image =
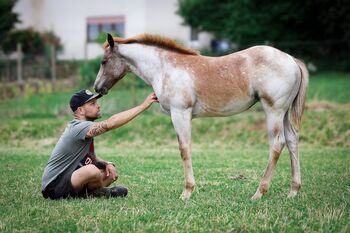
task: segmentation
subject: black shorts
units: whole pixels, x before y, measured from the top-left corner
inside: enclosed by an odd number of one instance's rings
[[[87,191],[87,189],[85,188],[78,192],[75,191],[72,185],[71,180],[72,173],[64,173],[66,174],[61,174],[44,189],[46,190],[42,190],[42,193],[44,198],[57,199],[61,199],[73,197],[86,197]]]

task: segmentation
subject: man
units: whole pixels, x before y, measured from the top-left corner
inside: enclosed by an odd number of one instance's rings
[[[74,114],[74,118],[67,126],[64,132],[57,143],[53,151],[43,174],[42,181],[42,193],[45,198],[58,199],[72,197],[85,197],[89,196],[98,197],[122,197],[127,195],[127,189],[123,187],[118,186],[111,188],[106,188],[112,183],[117,180],[118,176],[116,169],[112,163],[100,159],[95,155],[94,150],[93,138],[108,131],[119,127],[127,123],[149,107],[154,102],[158,102],[156,95],[152,93],[148,96],[142,104],[129,110],[113,115],[109,119],[99,122],[93,122],[97,119],[101,117],[100,107],[96,100],[102,95],[92,93],[88,90],[81,90],[72,96],[70,102],[70,106]]]

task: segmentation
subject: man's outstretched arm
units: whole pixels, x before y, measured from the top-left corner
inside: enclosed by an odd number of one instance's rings
[[[138,115],[149,107],[153,102],[157,102],[158,101],[156,96],[155,93],[151,93],[145,100],[142,104],[131,109],[123,112],[118,113],[112,116],[108,119],[103,121],[94,123],[89,129],[87,133],[86,138],[91,138],[97,136],[106,132],[112,129],[118,128],[119,127],[127,123],[133,119]]]

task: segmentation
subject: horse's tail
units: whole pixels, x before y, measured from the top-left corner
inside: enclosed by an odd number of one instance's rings
[[[291,110],[291,114],[294,125],[295,126],[297,130],[299,130],[301,125],[301,120],[305,107],[306,98],[308,86],[309,78],[309,74],[306,65],[301,61],[295,58],[294,59],[294,60],[297,64],[298,65],[301,72],[301,81],[298,93],[294,100],[292,104]]]

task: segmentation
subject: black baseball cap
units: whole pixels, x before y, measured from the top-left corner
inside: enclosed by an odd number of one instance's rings
[[[70,107],[74,113],[77,109],[77,108],[82,106],[89,101],[90,101],[93,99],[97,99],[103,96],[100,94],[94,94],[89,90],[85,89],[77,92],[71,97],[70,102]]]

